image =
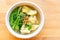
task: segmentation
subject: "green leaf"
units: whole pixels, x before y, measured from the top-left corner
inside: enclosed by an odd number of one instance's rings
[[[10,20],[10,23],[12,26],[17,17],[18,7],[16,8],[11,12],[9,22]]]
[[[32,27],[32,24],[31,23],[27,23],[26,25],[25,23],[25,27],[28,28],[29,31]]]

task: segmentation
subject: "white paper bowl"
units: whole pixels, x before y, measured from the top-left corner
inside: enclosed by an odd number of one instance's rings
[[[27,1],[23,1],[21,2],[15,3],[15,4],[11,6],[7,12],[6,17],[6,24],[7,28],[11,34],[19,38],[30,38],[35,36],[42,30],[44,23],[44,15],[42,9],[36,4],[32,2]],[[37,30],[33,32],[33,33],[25,35],[19,34],[14,31],[11,27],[9,23],[9,17],[12,10],[18,6],[23,5],[27,5],[25,4],[35,7],[37,9],[40,15],[40,26],[36,29]]]

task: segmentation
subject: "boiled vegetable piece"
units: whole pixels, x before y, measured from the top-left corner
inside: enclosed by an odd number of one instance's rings
[[[19,15],[21,11],[21,7],[20,7],[17,12],[16,15],[17,13],[17,17],[16,21],[14,22],[13,29],[18,31],[19,29],[19,17],[21,16],[18,16]]]
[[[27,23],[26,25],[25,23],[25,27],[29,29],[27,30],[30,30],[32,26],[32,24],[31,23]]]
[[[18,8],[20,7],[15,8],[12,12],[11,11],[9,22],[10,20],[10,24],[13,25],[14,21],[16,20],[17,16]]]
[[[22,27],[23,23],[23,19],[24,15],[21,11],[18,17],[17,15],[17,17],[16,21],[17,19],[15,27],[17,26],[19,29],[18,30]]]
[[[23,23],[20,24],[19,22],[20,22],[20,21],[22,22],[23,20],[21,19],[21,17],[22,16],[21,13],[23,13],[21,12],[21,7],[16,8],[12,12],[10,17],[11,19],[10,19],[10,24],[12,24],[12,27],[15,31],[18,31],[20,29]],[[14,20],[12,21],[12,20]],[[21,21],[22,20],[22,21]]]

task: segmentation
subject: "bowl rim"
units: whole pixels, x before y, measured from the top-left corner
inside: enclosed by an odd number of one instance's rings
[[[5,19],[7,29],[8,29],[10,33],[18,38],[30,38],[35,36],[42,30],[44,23],[44,15],[42,10],[40,6],[39,6],[33,2],[27,1],[20,1],[22,2],[18,2],[12,5],[8,10],[6,16],[6,21]],[[9,24],[8,19],[9,21],[8,15],[12,8],[17,5],[25,2],[26,3],[29,3],[36,6],[38,9],[39,7],[39,9],[41,13],[40,12],[41,16],[40,14],[41,18],[41,22],[39,28],[37,29],[36,30],[34,33],[27,35],[17,34],[19,33],[14,32],[14,29],[13,31]]]

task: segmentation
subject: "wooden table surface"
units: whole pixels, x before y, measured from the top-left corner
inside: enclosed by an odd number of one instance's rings
[[[35,3],[42,8],[43,12],[44,12],[45,22],[44,26],[42,30],[38,35],[34,37],[29,39],[23,39],[14,37],[16,36],[11,35],[9,31],[7,30],[5,22],[5,18],[7,10],[15,3],[18,2],[25,1],[27,0],[0,0],[0,40],[60,40],[60,0],[29,0],[27,1],[31,1]]]

